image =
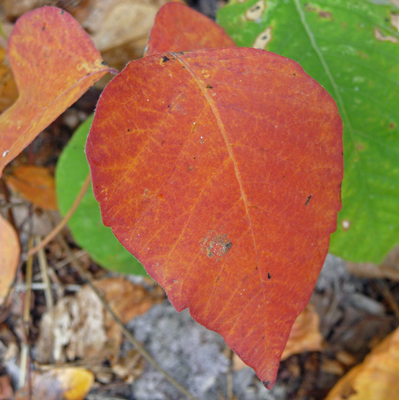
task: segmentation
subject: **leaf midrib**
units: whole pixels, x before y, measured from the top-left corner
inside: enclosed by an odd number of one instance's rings
[[[256,262],[258,269],[261,287],[264,300],[265,298],[265,294],[263,288],[263,282],[260,270],[260,265],[258,256],[256,243],[255,236],[253,229],[251,217],[249,212],[248,201],[244,190],[240,173],[238,169],[236,161],[231,147],[229,143],[223,123],[213,101],[208,94],[203,86],[198,79],[198,78],[187,63],[180,57],[178,53],[171,53],[186,69],[190,73],[194,80],[198,85],[203,95],[206,99],[211,108],[212,112],[216,119],[230,157],[233,163],[234,168],[236,177],[240,188],[241,197],[243,200],[247,215],[255,252]]]

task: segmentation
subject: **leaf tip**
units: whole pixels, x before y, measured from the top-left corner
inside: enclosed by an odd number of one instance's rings
[[[266,389],[271,390],[274,385],[274,381],[272,384],[270,380],[266,381],[264,381],[262,382]]]

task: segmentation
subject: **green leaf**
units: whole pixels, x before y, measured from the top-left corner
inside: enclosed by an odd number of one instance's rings
[[[86,249],[92,258],[103,267],[118,272],[139,275],[147,275],[141,263],[123,247],[113,234],[110,228],[104,226],[102,222],[99,203],[95,200],[91,184],[80,204],[68,224],[76,241],[82,248]],[[86,141],[93,119],[92,115],[78,128],[61,155],[58,162],[56,172],[56,186],[58,203],[61,214],[65,215],[72,205],[89,171],[89,166],[84,151]]]
[[[354,262],[381,262],[384,257],[399,241],[399,41],[398,22],[399,8],[386,1],[367,0],[334,0],[312,1],[290,0],[256,0],[240,1],[235,0],[219,11],[218,21],[239,46],[245,46],[263,48],[295,60],[301,64],[305,71],[325,87],[337,102],[344,124],[344,142],[345,170],[342,191],[343,209],[339,214],[337,231],[331,237],[330,252]]]

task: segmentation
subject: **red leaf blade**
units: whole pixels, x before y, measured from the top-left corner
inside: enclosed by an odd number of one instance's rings
[[[340,183],[342,179],[342,123],[335,103],[325,90],[293,61],[261,50],[241,48],[158,54],[132,63],[106,87],[100,99],[86,148],[91,169],[95,195],[101,206],[104,223],[112,228],[121,243],[141,261],[151,276],[161,284],[178,312],[190,306],[191,315],[201,324],[220,333],[229,345],[248,365],[252,366],[268,388],[273,386],[280,358],[294,320],[307,303],[328,250],[329,234],[336,229],[336,215],[340,207]],[[116,106],[114,94],[122,101]]]
[[[10,37],[8,47],[9,59],[19,91],[19,97],[16,103],[0,116],[0,130],[1,134],[0,149],[0,175],[5,165],[19,154],[33,139],[75,101],[95,82],[111,69],[103,64],[100,54],[95,48],[88,35],[70,15],[62,10],[54,7],[43,7],[27,13],[18,20]]]
[[[146,56],[164,52],[175,52],[191,50],[232,47],[236,47],[235,43],[227,34],[223,28],[202,14],[183,4],[175,2],[170,2],[161,7],[156,16],[154,25],[151,31],[146,52]]]

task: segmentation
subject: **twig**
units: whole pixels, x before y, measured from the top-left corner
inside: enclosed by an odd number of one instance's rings
[[[58,270],[71,263],[71,260],[69,256],[65,257],[65,258],[54,264],[53,269]],[[74,254],[77,259],[78,259],[84,256],[85,255],[87,255],[87,251],[83,249],[76,251]]]
[[[92,282],[89,274],[85,271],[80,262],[75,256],[62,236],[58,235],[57,237],[71,259],[71,264],[76,268],[79,273],[94,292],[105,308],[111,315],[126,337],[135,347],[141,355],[165,377],[173,385],[190,400],[198,400],[165,371],[161,367],[135,338],[125,326],[121,319],[116,314],[106,301],[101,293]]]
[[[28,391],[27,396],[28,400],[30,400],[32,392],[31,375],[29,348],[29,338],[30,316],[31,295],[32,273],[33,260],[33,256],[29,256],[27,261],[26,268],[26,290],[24,298],[23,307],[23,327],[22,331],[23,343],[21,354],[21,364],[19,382],[19,388],[23,387],[27,380]],[[28,249],[32,248],[33,244],[33,237],[31,236],[28,243]]]
[[[391,308],[394,313],[396,317],[397,321],[399,321],[399,307],[398,303],[395,298],[392,294],[388,286],[385,281],[381,279],[377,279],[376,281],[381,290],[381,292],[383,296]]]
[[[44,239],[41,243],[35,246],[35,247],[28,251],[27,256],[28,257],[36,253],[40,249],[45,247],[50,241],[54,239],[67,223],[79,205],[91,182],[91,177],[89,172],[73,204],[65,216],[61,221]]]
[[[233,388],[233,358],[234,354],[232,350],[227,346],[226,347],[226,355],[229,360],[229,367],[226,376],[226,400],[232,400],[234,399]]]
[[[32,291],[46,291],[47,286],[45,283],[39,282],[37,283],[32,283],[31,288]],[[65,285],[61,288],[72,292],[76,292],[80,290],[81,289],[81,285],[75,284],[67,284],[69,285]],[[21,291],[25,292],[26,288],[26,284],[15,284],[14,288],[16,292],[21,292]],[[61,286],[58,284],[51,284],[51,288],[55,290],[56,290]]]
[[[51,287],[51,284],[48,273],[48,265],[46,256],[43,248],[38,249],[38,257],[41,273],[42,280],[45,285],[45,292],[44,290],[47,308],[48,310],[52,308],[54,304]],[[40,243],[40,240],[38,240],[38,243]]]

